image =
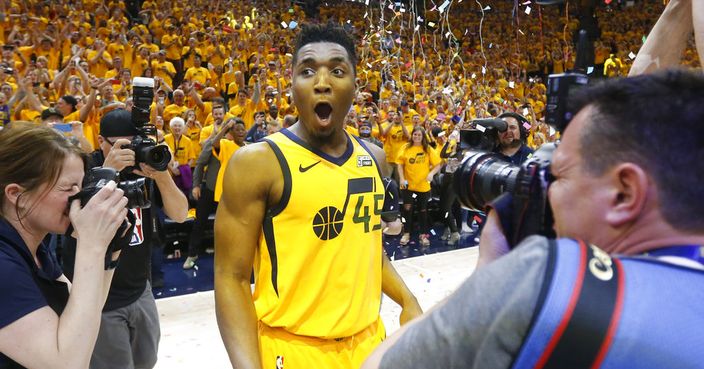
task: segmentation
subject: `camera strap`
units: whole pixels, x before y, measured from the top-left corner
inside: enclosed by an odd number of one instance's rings
[[[618,259],[613,259],[605,252],[584,242],[567,239],[550,240],[549,255],[544,282],[538,300],[529,331],[512,368],[598,368],[608,353],[620,321],[625,287],[623,267]]]

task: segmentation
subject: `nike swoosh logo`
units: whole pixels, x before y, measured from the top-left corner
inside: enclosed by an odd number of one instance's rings
[[[320,160],[308,166],[304,167],[303,166],[299,164],[299,170],[302,174],[303,173],[307,171],[313,167],[321,162]]]

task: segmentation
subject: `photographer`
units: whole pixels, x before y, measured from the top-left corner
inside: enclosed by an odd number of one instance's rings
[[[529,122],[524,117],[516,113],[511,112],[507,112],[499,115],[498,119],[503,119],[507,124],[507,130],[499,133],[499,135],[496,149],[494,151],[502,155],[503,159],[515,165],[519,165],[529,158],[534,151],[526,145],[527,131],[522,125]]]
[[[133,212],[137,219],[135,230],[130,246],[125,248],[113,282],[111,286],[106,305],[103,311],[99,336],[91,361],[91,368],[152,368],[156,362],[159,337],[160,333],[158,315],[150,284],[150,263],[152,248],[160,247],[158,210],[162,207],[166,216],[179,223],[183,222],[187,215],[187,199],[175,184],[168,171],[157,171],[142,162],[138,164],[139,169],[134,169],[132,173],[147,178],[147,190],[150,195],[151,207],[134,209]],[[138,133],[130,113],[120,108],[107,114],[100,120],[100,149],[90,154],[89,167],[109,167],[121,172],[121,179],[131,179],[131,174],[125,174],[125,169],[136,165],[134,151],[126,147]],[[80,270],[73,266],[75,243],[69,237],[64,248],[67,274],[70,278],[73,270]]]
[[[700,125],[704,115],[704,79],[699,72],[669,71],[612,81],[576,92],[574,116],[551,160],[552,179],[548,194],[558,240],[535,236],[526,239],[514,250],[481,268],[452,295],[429,314],[403,328],[369,359],[365,368],[569,367],[672,368],[701,367],[701,329],[704,319],[700,306],[704,267],[700,262],[700,249],[704,242],[703,202],[699,174],[704,172],[701,156],[704,138]],[[508,214],[491,210],[480,244],[480,249],[508,250],[511,236],[501,224]]]
[[[69,201],[70,196],[79,193],[84,173],[82,152],[59,133],[47,127],[14,123],[13,127],[0,131],[0,159],[4,164],[0,169],[0,183],[3,189],[0,218],[0,289],[3,301],[0,305],[0,367],[59,368],[87,367],[99,328],[100,313],[106,298],[114,270],[105,270],[104,261],[107,247],[125,217],[127,200],[113,182],[108,183],[81,209],[79,201]],[[71,223],[77,240],[76,273],[72,288],[43,240],[49,234],[64,234]]]

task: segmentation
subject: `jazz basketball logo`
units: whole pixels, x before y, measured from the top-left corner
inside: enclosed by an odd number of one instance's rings
[[[284,369],[284,360],[283,356],[277,356],[276,361],[276,369]]]
[[[313,232],[322,240],[327,240],[335,238],[339,235],[342,230],[344,215],[340,210],[332,206],[328,206],[319,210],[313,220]]]
[[[134,246],[142,244],[144,241],[144,235],[143,222],[142,211],[140,207],[135,209],[130,209],[136,218],[135,223],[133,235],[129,245]]]
[[[381,229],[380,216],[384,198],[383,193],[377,193],[377,187],[375,178],[369,177],[348,179],[348,185],[347,192],[344,204],[341,210],[334,206],[326,206],[322,208],[313,216],[312,229],[316,236],[321,240],[326,241],[331,240],[339,236],[343,229],[344,219],[349,207],[354,212],[351,218],[352,222],[356,224],[361,224],[365,233]]]

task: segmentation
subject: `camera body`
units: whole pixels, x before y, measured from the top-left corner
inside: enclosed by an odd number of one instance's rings
[[[151,78],[135,77],[132,84],[133,88],[133,105],[131,118],[134,126],[136,127],[138,134],[133,137],[131,144],[121,147],[129,149],[135,152],[135,164],[144,163],[152,167],[158,171],[166,170],[171,159],[171,154],[167,146],[157,144],[151,137],[157,135],[157,130],[155,126],[150,123],[150,108],[153,101],[154,93],[154,80]],[[136,168],[127,168],[128,172]]]
[[[80,192],[69,198],[70,202],[76,199],[80,200],[82,207],[110,181],[116,182],[119,189],[123,190],[124,196],[128,199],[127,208],[131,209],[140,208],[149,208],[151,204],[149,198],[145,178],[140,178],[130,181],[124,181],[120,182],[119,172],[111,168],[105,167],[96,167],[88,171],[83,180],[83,186]]]

